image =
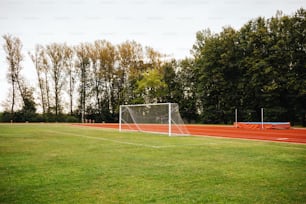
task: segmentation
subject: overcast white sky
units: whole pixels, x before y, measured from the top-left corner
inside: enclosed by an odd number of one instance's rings
[[[275,15],[277,10],[281,10],[288,15],[292,15],[297,9],[306,7],[306,0],[124,0],[4,0],[0,0],[0,35],[11,34],[20,38],[23,44],[23,52],[25,57],[23,74],[31,84],[37,86],[34,68],[27,53],[33,50],[36,44],[41,44],[45,45],[54,42],[65,42],[72,45],[82,42],[92,42],[98,39],[104,39],[116,44],[129,40],[134,40],[145,46],[150,46],[163,53],[168,54],[177,59],[183,58],[190,55],[190,50],[195,40],[195,35],[197,31],[209,28],[215,33],[220,32],[223,26],[231,26],[238,29],[249,20],[261,16],[268,18]],[[0,111],[4,110],[1,104],[7,97],[9,85],[6,78],[7,65],[3,48],[4,41],[1,36],[0,44]]]

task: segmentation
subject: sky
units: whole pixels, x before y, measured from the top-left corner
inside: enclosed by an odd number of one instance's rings
[[[300,8],[306,8],[306,0],[25,0],[0,0],[0,97],[0,111],[4,111],[2,103],[8,97],[9,85],[6,76],[8,65],[6,61],[6,55],[3,48],[4,42],[3,35],[10,34],[20,38],[23,44],[22,50],[24,57],[22,73],[30,85],[37,86],[35,69],[29,57],[28,52],[32,52],[37,44],[46,45],[54,42],[75,45],[82,42],[90,42],[103,39],[115,44],[119,44],[127,40],[134,40],[145,46],[149,46],[173,58],[180,59],[191,56],[190,51],[195,41],[196,32],[209,28],[212,32],[217,33],[221,31],[223,27],[230,26],[238,30],[250,20],[260,16],[269,18],[275,15],[277,10],[281,10],[285,15],[291,15]]]

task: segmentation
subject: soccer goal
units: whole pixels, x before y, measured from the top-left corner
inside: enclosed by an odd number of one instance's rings
[[[147,104],[125,105],[121,105],[119,113],[119,131],[128,130],[132,130],[137,131],[158,133],[167,134],[170,136],[175,135],[190,135],[180,115],[179,108],[178,104],[174,103],[157,103],[155,104]]]

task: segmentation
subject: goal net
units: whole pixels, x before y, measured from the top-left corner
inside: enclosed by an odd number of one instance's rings
[[[148,132],[168,134],[169,136],[174,135],[190,135],[180,115],[179,108],[178,104],[174,103],[158,103],[156,104],[148,104],[126,105],[121,105],[119,113],[119,131],[126,130],[130,130]]]

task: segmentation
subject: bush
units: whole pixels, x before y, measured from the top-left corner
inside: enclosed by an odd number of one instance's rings
[[[5,111],[5,112],[0,113],[0,122],[12,122],[10,121],[17,122],[66,122],[73,123],[80,122],[80,119],[76,116],[69,115],[65,114],[63,114],[56,116],[57,115],[51,113],[47,114],[44,114],[30,113],[22,111],[18,111],[13,114],[12,114],[9,112]]]

